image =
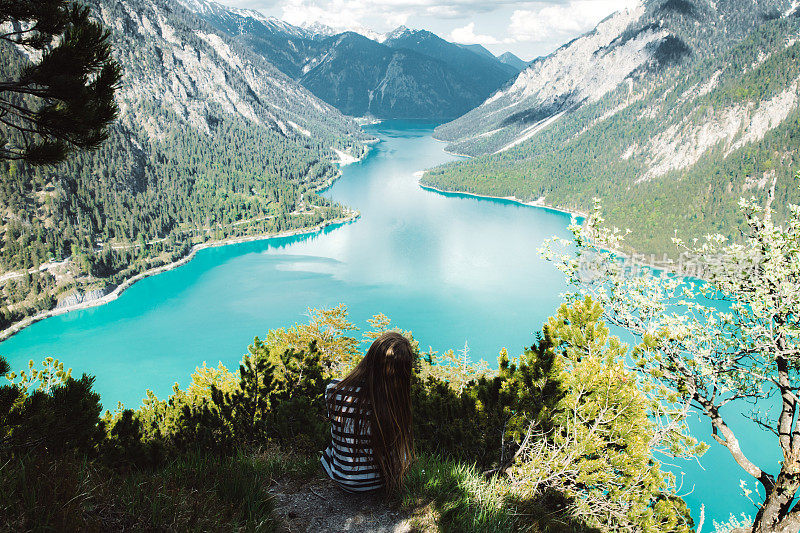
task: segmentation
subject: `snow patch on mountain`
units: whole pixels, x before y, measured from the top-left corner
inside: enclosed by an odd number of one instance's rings
[[[331,27],[324,24],[318,21],[311,23],[304,23],[300,26],[311,35],[320,38],[329,37],[335,35],[339,32]]]
[[[238,8],[224,5],[210,0],[176,0],[187,9],[206,17],[211,16],[217,16],[229,20],[234,16],[246,19],[252,19],[260,23],[275,32],[285,33],[285,34],[300,38],[305,38],[310,36],[307,30],[271,16],[264,15],[259,10]]]
[[[177,0],[185,7],[191,11],[203,14],[207,13],[212,12],[212,8],[210,3],[208,2],[197,0]]]

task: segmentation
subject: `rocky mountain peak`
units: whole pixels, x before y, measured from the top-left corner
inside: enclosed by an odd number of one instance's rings
[[[393,30],[384,34],[379,38],[379,42],[385,42],[390,40],[399,38],[414,32],[403,24]]]

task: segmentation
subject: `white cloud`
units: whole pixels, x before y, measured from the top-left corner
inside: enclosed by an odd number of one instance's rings
[[[563,4],[553,4],[543,5],[535,9],[525,9],[515,10],[511,16],[509,31],[516,42],[545,42],[557,40],[564,36],[573,36],[588,31],[598,24],[602,19],[614,12],[637,4],[638,0],[571,0]]]
[[[561,44],[589,30],[607,15],[630,4],[634,0],[216,0],[232,6],[254,8],[297,25],[319,23],[340,31],[351,30],[371,36],[391,30],[400,25],[427,29],[456,41],[487,46],[498,53],[509,49],[522,56],[535,56],[551,51]]]
[[[475,22],[471,22],[463,27],[454,29],[449,35],[449,39],[454,42],[466,44],[477,44],[486,45],[499,44],[502,42],[496,38],[489,35],[481,35],[475,33]]]
[[[383,28],[374,29],[391,29],[406,22],[410,17],[440,19],[467,18],[479,13],[492,12],[510,5],[530,4],[530,0],[503,0],[496,2],[481,0],[284,0],[276,2],[282,10],[281,18],[293,24],[313,23],[318,22],[336,28],[362,26],[369,22],[381,21]],[[221,0],[229,4],[246,2],[255,5],[260,1],[270,5],[276,0]]]
[[[373,20],[377,17],[385,21],[382,28],[374,28],[380,30],[386,30],[404,24],[413,13],[413,9],[408,9],[408,1],[389,0],[388,2],[378,2],[367,0],[288,0],[283,2],[281,18],[295,25],[309,24],[317,22],[339,30],[350,29],[362,29],[370,25],[364,23]]]

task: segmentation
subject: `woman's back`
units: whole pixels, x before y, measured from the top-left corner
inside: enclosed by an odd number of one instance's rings
[[[370,444],[370,411],[362,412],[362,420],[359,435],[356,435],[356,414],[353,400],[362,394],[362,386],[335,391],[340,380],[334,380],[326,388],[326,404],[329,418],[331,422],[331,444],[323,453],[321,460],[323,467],[330,478],[337,482],[343,489],[353,492],[372,491],[383,487],[383,481],[379,469],[373,460],[373,451]]]
[[[328,475],[346,490],[359,492],[385,488],[388,493],[394,493],[400,489],[408,466],[413,458],[413,444],[410,387],[414,353],[409,341],[398,332],[390,331],[384,333],[373,342],[365,356],[343,380],[331,383],[326,390],[326,402],[331,426],[331,445],[323,452],[322,463]]]

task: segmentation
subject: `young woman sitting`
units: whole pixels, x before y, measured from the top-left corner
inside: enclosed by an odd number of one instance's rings
[[[414,455],[413,444],[410,390],[413,354],[409,341],[399,333],[387,332],[374,341],[363,360],[342,380],[335,380],[326,388],[326,403],[331,426],[331,444],[323,453],[321,461],[328,476],[348,492],[362,492],[383,489],[392,494],[401,488],[404,475]]]

